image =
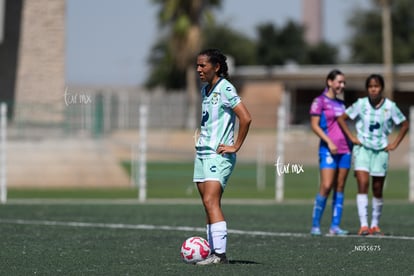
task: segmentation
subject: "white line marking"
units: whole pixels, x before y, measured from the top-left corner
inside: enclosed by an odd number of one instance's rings
[[[141,224],[122,224],[102,223],[80,222],[51,221],[39,220],[8,219],[7,219],[0,219],[1,224],[35,225],[54,226],[80,227],[89,228],[125,229],[128,230],[155,230],[174,231],[197,232],[205,232],[205,228],[198,227],[180,226],[155,225]],[[248,231],[232,229],[228,229],[228,233],[241,235],[260,236],[290,237],[311,237],[311,234],[305,233],[274,232],[256,231]],[[414,237],[406,236],[368,236],[362,237],[358,235],[337,236],[325,235],[325,237],[354,238],[386,239],[399,240],[410,240],[414,241]]]

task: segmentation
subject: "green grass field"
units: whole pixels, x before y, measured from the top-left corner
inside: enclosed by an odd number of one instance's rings
[[[185,264],[180,260],[179,251],[182,242],[189,236],[204,235],[204,213],[200,204],[82,204],[78,203],[64,204],[9,204],[0,206],[0,222],[1,244],[0,257],[1,275],[299,275],[412,275],[414,271],[412,256],[414,249],[414,221],[412,217],[413,205],[393,202],[385,205],[381,225],[387,235],[382,238],[350,236],[346,237],[312,237],[308,234],[312,204],[297,204],[243,205],[223,204],[229,226],[228,249],[229,265],[201,267]],[[342,226],[354,232],[358,229],[355,204],[346,204]],[[326,214],[322,223],[326,231],[330,220]]]
[[[198,199],[199,195],[192,181],[193,163],[149,163],[147,168],[148,184],[148,198],[171,198]],[[264,189],[258,189],[256,182],[256,165],[239,163],[230,179],[225,192],[225,198],[250,199],[266,199],[271,200],[275,198],[275,167],[270,165],[266,166],[265,186]],[[137,198],[137,189],[134,187],[125,187],[127,188],[106,189],[10,189],[8,194],[10,199],[47,198],[77,198],[86,199],[90,198],[97,199],[132,199]],[[304,166],[304,173],[296,174],[285,174],[285,190],[284,194],[286,199],[312,200],[317,192],[319,183],[319,173],[317,168]],[[404,200],[408,199],[408,170],[391,170],[388,175],[384,195],[386,199],[400,200]],[[354,200],[356,193],[356,181],[351,172],[348,178],[346,189],[346,198]],[[130,163],[123,163],[124,168],[129,172],[130,167]]]
[[[384,193],[385,199],[381,226],[386,235],[381,238],[355,236],[359,226],[355,203],[356,185],[352,174],[348,178],[342,227],[352,232],[348,237],[313,237],[309,235],[313,199],[318,189],[318,172],[317,168],[305,167],[303,174],[285,174],[285,203],[274,204],[274,166],[266,166],[266,186],[262,191],[256,187],[256,166],[251,164],[238,164],[224,194],[223,207],[229,227],[228,246],[229,265],[202,267],[184,264],[180,259],[179,250],[182,242],[188,237],[198,235],[205,237],[204,223],[204,211],[192,181],[192,164],[174,163],[149,163],[148,168],[148,202],[143,204],[137,202],[137,188],[110,189],[9,189],[9,202],[0,206],[0,275],[239,275],[413,275],[414,230],[413,205],[408,202],[408,172],[404,170],[393,170],[389,174]],[[327,232],[331,210],[329,202],[322,223],[322,229]]]

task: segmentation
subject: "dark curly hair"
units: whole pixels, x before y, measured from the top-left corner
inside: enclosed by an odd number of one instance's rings
[[[226,63],[227,58],[220,50],[216,49],[207,49],[200,52],[199,55],[204,55],[208,57],[210,63],[214,65],[220,64],[220,68],[217,73],[219,77],[222,77],[228,79],[229,77],[228,72],[228,68],[227,61]]]
[[[382,75],[378,74],[372,74],[368,76],[365,83],[365,88],[368,89],[369,84],[372,79],[376,80],[381,86],[382,90],[384,89],[384,77],[383,79]]]

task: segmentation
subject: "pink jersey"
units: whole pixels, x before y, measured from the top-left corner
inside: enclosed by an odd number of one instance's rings
[[[320,116],[320,120],[319,124],[322,129],[325,133],[332,141],[336,145],[338,149],[338,154],[350,153],[350,143],[343,132],[339,125],[337,121],[337,117],[341,116],[345,111],[345,106],[344,101],[336,98],[332,99],[326,96],[326,89],[322,94],[314,99],[311,106],[310,111],[310,116]],[[321,139],[319,151],[321,153],[329,152],[329,149],[326,143]]]

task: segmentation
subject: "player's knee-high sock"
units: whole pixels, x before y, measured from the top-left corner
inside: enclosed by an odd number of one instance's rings
[[[335,191],[333,191],[332,200],[332,216],[331,229],[334,223],[333,221],[334,219],[335,214],[336,216],[335,208],[337,196],[337,192]]]
[[[226,253],[227,237],[227,226],[225,221],[221,221],[210,225],[212,226],[211,227],[211,234],[213,242],[213,247],[210,243],[211,250],[215,253],[222,254],[222,253]]]
[[[339,227],[341,221],[343,209],[344,195],[344,193],[342,192],[334,192],[333,203],[333,208],[332,219],[331,228],[333,229]]]
[[[206,226],[207,240],[209,244],[212,251],[212,253],[214,253],[213,250],[214,248],[212,235],[211,230],[211,224],[207,224]]]
[[[320,223],[326,204],[327,198],[322,196],[318,193],[315,198],[313,211],[312,220],[312,227],[318,228],[320,227]]]
[[[379,198],[373,197],[372,200],[372,216],[371,227],[373,227],[378,226],[380,217],[381,217],[382,211],[383,202],[383,198]]]
[[[360,221],[360,225],[361,227],[368,226],[368,195],[366,194],[357,194],[357,203],[358,213]]]

